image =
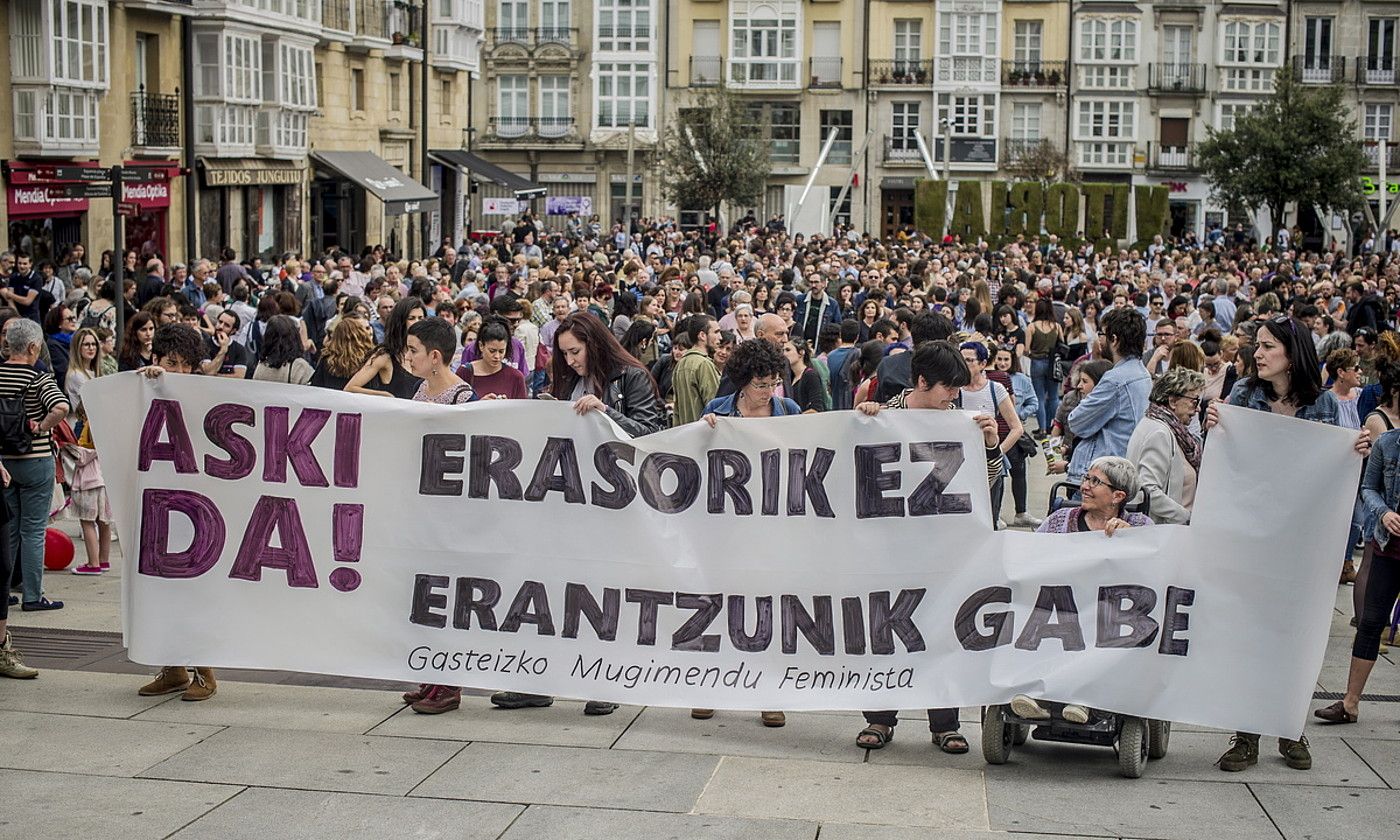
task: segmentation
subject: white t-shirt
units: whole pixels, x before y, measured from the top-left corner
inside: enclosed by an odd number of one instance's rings
[[[995,381],[988,380],[987,385],[976,392],[963,387],[961,395],[963,409],[978,414],[985,414],[994,418],[998,417],[998,405],[1008,396],[1004,387]]]

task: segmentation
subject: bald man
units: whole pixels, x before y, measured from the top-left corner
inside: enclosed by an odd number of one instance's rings
[[[774,313],[766,313],[758,318],[755,325],[755,340],[769,341],[782,352],[789,340],[789,325],[784,319]],[[782,385],[774,394],[779,397],[787,395],[792,389],[792,374],[790,368],[785,368],[782,372]],[[726,373],[722,375],[716,397],[723,397],[735,393],[736,389]]]

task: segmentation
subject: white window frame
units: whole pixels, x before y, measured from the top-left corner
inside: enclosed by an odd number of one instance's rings
[[[594,42],[596,52],[615,53],[651,52],[655,30],[655,23],[651,0],[596,0],[594,13],[597,26]]]
[[[538,79],[539,92],[537,109],[539,118],[538,133],[544,137],[559,137],[568,133],[570,127],[571,107],[571,78],[568,74],[558,75],[541,75]]]
[[[801,4],[795,0],[730,0],[729,42],[731,46],[729,59],[730,83],[739,87],[764,87],[799,88],[801,83],[802,35],[802,21]]]
[[[893,60],[897,62],[916,63],[922,59],[922,29],[923,19],[895,19],[893,31]]]
[[[1074,135],[1077,142],[1079,163],[1085,166],[1100,166],[1119,167],[1132,165],[1135,148],[1137,109],[1136,102],[1132,100],[1098,99],[1091,100],[1079,99],[1074,117]]]
[[[1394,114],[1394,106],[1390,103],[1363,103],[1362,107],[1363,113],[1363,140],[1372,141],[1390,141],[1393,136]]]
[[[1226,91],[1272,93],[1275,72],[1282,65],[1282,25],[1275,19],[1235,18],[1222,18],[1220,33],[1220,45],[1221,89]]]
[[[529,100],[529,76],[524,74],[504,74],[497,77],[497,134],[502,137],[520,137],[528,131],[530,113]]]
[[[1043,139],[1044,110],[1042,102],[1014,102],[1012,106],[1009,130],[1011,140],[1027,144],[1036,143]]]
[[[1077,55],[1077,61],[1082,64],[1134,64],[1137,60],[1139,28],[1137,19],[1125,17],[1088,16],[1080,19]]]
[[[891,149],[898,152],[917,154],[918,145],[911,134],[922,130],[922,112],[921,103],[916,101],[899,101],[891,103]]]
[[[948,119],[952,136],[964,138],[988,138],[996,136],[996,120],[997,98],[995,94],[956,94],[940,93],[937,97],[937,119],[940,126]]]
[[[1023,70],[1027,69],[1036,70],[1042,61],[1044,20],[1038,19],[1015,19],[1013,23],[1013,61],[1016,67]]]
[[[651,128],[651,92],[653,84],[654,65],[648,62],[600,62],[595,65],[595,106],[594,111],[595,127],[603,129],[625,129],[632,125],[638,128]]]

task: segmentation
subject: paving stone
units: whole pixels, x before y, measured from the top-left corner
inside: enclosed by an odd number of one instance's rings
[[[1400,789],[1400,751],[1394,741],[1353,737],[1345,737],[1344,742],[1373,770],[1392,788]]]
[[[1323,787],[1309,788],[1262,784],[1250,784],[1254,794],[1287,840],[1354,840],[1358,838],[1380,838],[1400,836],[1400,790],[1350,790]]]
[[[385,736],[448,739],[453,740],[605,748],[611,746],[641,712],[642,707],[624,706],[608,716],[588,716],[583,714],[584,703],[580,701],[556,700],[551,707],[510,710],[494,708],[484,697],[464,697],[458,712],[434,716],[419,715],[406,708],[375,728],[372,734]]]
[[[302,789],[404,795],[462,748],[458,742],[395,739],[358,735],[239,728],[226,730],[145,772],[143,777]]]
[[[181,840],[245,840],[250,837],[293,838],[300,840],[343,840],[347,838],[410,838],[422,840],[494,840],[522,813],[523,806],[502,804],[384,797],[358,794],[250,788],[173,836]]]
[[[1163,759],[1150,761],[1143,778],[1191,781],[1242,783],[1255,781],[1282,784],[1384,787],[1385,783],[1339,737],[1310,741],[1314,762],[1312,771],[1299,771],[1288,768],[1276,750],[1277,738],[1260,738],[1260,763],[1242,773],[1225,773],[1215,766],[1216,759],[1229,747],[1229,735],[1208,733],[1181,732],[1173,728],[1168,753]],[[1006,781],[1018,780],[1028,784],[1038,782],[1051,767],[1056,777],[1091,782],[1101,779],[1120,778],[1116,753],[1108,748],[1038,741],[1031,739],[1023,746],[1014,749],[1007,765],[988,768],[988,777]],[[974,753],[980,758],[980,746],[974,741]]]
[[[1108,776],[1090,783],[1045,772],[1033,774],[995,772],[1004,768],[989,768],[986,774],[987,806],[991,828],[1004,831],[1140,838],[1147,840],[1278,840],[1278,832],[1244,784],[1189,782],[1151,778],[1132,780]]]
[[[849,765],[818,761],[724,757],[696,807],[696,812],[760,818],[773,817],[834,822],[938,827],[944,829],[988,829],[982,775],[974,770],[905,766]]]
[[[216,696],[208,702],[178,702],[165,703],[139,715],[135,719],[209,724],[264,729],[284,729],[361,734],[371,729],[402,708],[399,695],[385,692],[320,688],[276,684],[221,681]]]
[[[1102,840],[1102,838],[1077,837],[1072,835],[1053,835],[988,831],[924,829],[917,829],[917,840]],[[908,827],[881,826],[826,823],[821,826],[820,840],[909,840],[912,830]]]
[[[137,694],[137,688],[145,682],[120,675],[43,668],[41,676],[31,681],[7,681],[0,695],[0,709],[44,713],[119,718],[128,718],[170,701],[180,702],[177,695],[142,697]],[[186,703],[182,705],[203,705]]]
[[[415,796],[677,812],[690,812],[719,760],[709,756],[677,755],[649,752],[484,743],[472,743],[411,792]]]
[[[710,815],[689,815],[604,809],[560,807],[536,805],[528,808],[499,840],[541,840],[545,838],[567,838],[571,840],[756,840],[813,840],[817,835],[817,824],[808,821],[739,818]]]
[[[109,776],[133,776],[218,732],[218,727],[121,720],[70,715],[0,712],[0,732],[5,732],[6,746],[0,750],[0,766],[14,769],[80,773]]]
[[[758,712],[717,711],[712,719],[705,721],[691,719],[689,709],[648,707],[617,742],[615,749],[638,750],[781,758],[785,757],[858,763],[864,760],[864,751],[855,745],[855,735],[863,724],[859,716],[803,713],[787,713],[785,727],[771,728],[761,725]]]
[[[869,751],[868,763],[880,765],[932,766],[964,770],[980,770],[984,763],[980,754],[981,724],[961,721],[959,731],[968,741],[970,752],[962,755],[945,753],[934,744],[925,718],[921,721],[901,720],[895,731],[895,738],[881,749]],[[853,745],[857,731],[850,734],[850,741]]]
[[[0,810],[0,836],[30,840],[73,840],[77,838],[100,838],[104,840],[147,840],[164,837],[240,792],[240,787],[120,778],[102,778],[64,773],[0,770],[0,790],[5,791],[5,804]]]

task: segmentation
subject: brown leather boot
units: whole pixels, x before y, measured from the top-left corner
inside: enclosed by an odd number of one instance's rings
[[[207,668],[195,668],[193,681],[181,697],[182,701],[201,701],[211,698],[217,691],[217,683],[213,669]]]
[[[138,695],[143,696],[156,696],[183,691],[190,687],[191,681],[188,670],[182,666],[163,667],[155,679],[138,689]]]
[[[461,688],[433,684],[430,688],[427,696],[411,705],[412,710],[417,713],[434,715],[458,709],[461,698]]]
[[[1357,571],[1352,560],[1348,559],[1344,563],[1340,576],[1339,582],[1341,585],[1354,584],[1357,577]]]

